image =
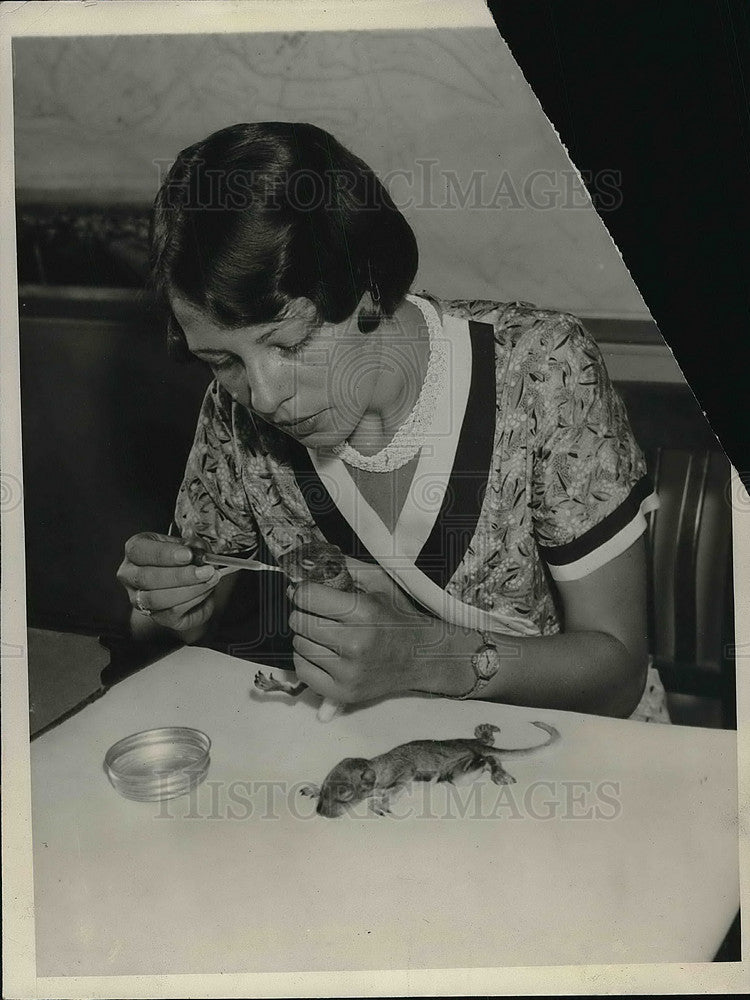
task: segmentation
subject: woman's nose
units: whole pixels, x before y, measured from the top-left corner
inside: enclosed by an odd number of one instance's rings
[[[272,417],[283,403],[294,395],[293,383],[281,372],[261,363],[253,362],[246,365],[247,388],[249,393],[249,404],[251,408],[262,416]]]

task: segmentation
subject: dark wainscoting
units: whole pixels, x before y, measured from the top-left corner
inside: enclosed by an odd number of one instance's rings
[[[113,294],[43,297],[23,288],[20,312],[20,346],[28,623],[30,627],[91,633],[122,625],[128,612],[126,597],[114,578],[126,538],[140,530],[167,530],[195,427],[196,415],[210,375],[201,363],[179,365],[167,358],[162,319],[145,300],[138,301]]]

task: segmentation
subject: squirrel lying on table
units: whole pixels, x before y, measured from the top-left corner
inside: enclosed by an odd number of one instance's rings
[[[488,769],[494,784],[510,784],[516,781],[502,766],[499,757],[516,757],[530,755],[559,741],[560,735],[557,729],[543,722],[532,722],[534,726],[549,734],[546,741],[533,747],[506,749],[494,746],[494,733],[499,732],[499,727],[485,723],[475,727],[475,739],[418,740],[402,744],[369,760],[364,758],[345,758],[330,771],[320,788],[309,786],[300,790],[304,794],[318,799],[316,812],[325,817],[339,817],[346,809],[368,799],[370,809],[380,815],[389,814],[391,799],[411,781],[429,781],[452,782],[458,775]]]

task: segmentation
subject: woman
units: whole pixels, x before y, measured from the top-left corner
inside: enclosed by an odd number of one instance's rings
[[[361,592],[351,595],[312,583],[296,587],[290,621],[298,677],[323,697],[348,704],[409,690],[668,722],[659,676],[648,664],[645,617],[644,514],[655,505],[639,451],[595,345],[572,316],[515,303],[500,310],[494,325],[466,321],[425,297],[408,294],[418,264],[413,232],[371,170],[330,135],[313,125],[270,122],[226,128],[181,152],[156,198],[152,245],[155,285],[170,311],[170,344],[210,364],[215,377],[207,392],[175,510],[176,538],[147,532],[130,538],[118,576],[132,599],[134,635],[147,635],[159,626],[194,644],[205,637],[225,606],[235,578],[193,565],[181,537],[222,553],[257,549],[260,537],[275,557],[311,539],[328,539],[344,551]]]

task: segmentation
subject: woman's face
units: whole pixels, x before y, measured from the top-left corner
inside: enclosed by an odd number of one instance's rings
[[[382,348],[378,331],[362,335],[357,324],[358,310],[343,323],[316,325],[313,303],[305,299],[295,300],[290,316],[280,321],[229,330],[217,325],[197,308],[184,300],[175,297],[171,303],[174,315],[184,332],[190,352],[211,366],[217,379],[238,403],[309,447],[331,447],[347,439],[373,405],[376,388],[382,372]]]

